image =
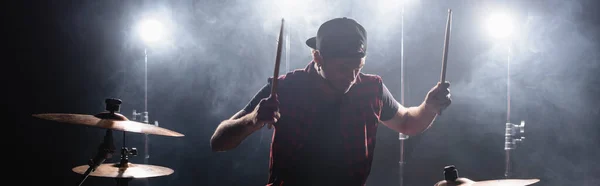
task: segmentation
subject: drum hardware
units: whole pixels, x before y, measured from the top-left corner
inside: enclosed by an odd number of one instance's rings
[[[474,181],[464,177],[459,177],[458,170],[454,165],[444,166],[444,170],[443,172],[444,176],[444,180],[438,182],[433,186],[524,186],[531,185],[540,181],[539,179],[502,179],[496,180]]]
[[[515,149],[516,149],[518,143],[522,143],[524,139],[525,141],[524,132],[525,122],[523,121],[522,120],[520,125],[518,125],[508,122],[506,123],[505,134],[505,144],[504,148],[505,152],[505,175],[504,173],[505,178],[509,178],[512,177],[512,168],[511,151]]]
[[[136,178],[145,178],[170,175],[174,172],[172,169],[155,165],[133,164],[129,162],[129,156],[137,156],[138,152],[136,148],[128,148],[126,145],[126,133],[128,132],[178,137],[184,136],[183,134],[156,126],[128,120],[126,117],[119,113],[121,100],[111,98],[105,100],[105,111],[94,115],[53,113],[43,114],[34,114],[33,116],[37,118],[64,123],[71,124],[89,126],[106,129],[106,132],[95,156],[88,161],[87,165],[78,166],[71,169],[77,173],[82,174],[82,178],[78,181],[77,185],[81,186],[89,176],[115,178],[118,186],[127,186],[130,180]],[[111,159],[115,151],[116,151],[113,138],[113,130],[123,131],[123,144],[120,154],[120,159],[118,163],[103,163]]]

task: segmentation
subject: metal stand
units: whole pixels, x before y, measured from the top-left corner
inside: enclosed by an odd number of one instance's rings
[[[150,139],[148,134],[144,134],[144,164],[148,164],[149,158],[150,158],[149,149],[149,145]],[[137,117],[139,117],[141,116],[142,118],[141,121],[148,124],[149,122],[148,112],[147,111],[143,112],[143,116],[142,115],[142,113],[139,113],[135,110],[133,110],[133,117],[132,121],[137,121]],[[158,121],[154,121],[154,125],[156,126],[160,126],[159,125]]]
[[[124,170],[128,168],[130,164],[129,161],[129,157],[130,155],[134,156],[138,156],[138,152],[136,148],[132,148],[130,149],[126,147],[126,133],[127,132],[123,131],[122,144],[123,144],[120,155],[121,155],[120,160],[118,166],[119,166],[119,170]],[[127,186],[129,182],[132,178],[115,178],[117,183],[117,186]]]
[[[130,164],[128,159],[129,155],[136,156],[137,156],[138,152],[136,148],[134,148],[128,149],[124,144],[121,150],[121,157],[120,161],[118,165],[121,170],[127,169],[128,168]],[[116,182],[117,182],[117,186],[127,186],[130,180],[131,182],[132,178],[115,178]],[[125,139],[125,132],[123,135]]]
[[[516,145],[524,140],[526,138],[523,136],[524,130],[524,125],[526,124],[522,120],[520,125],[518,125],[510,123],[506,123],[505,142],[505,171],[504,175],[507,179],[511,177],[512,175],[512,170],[511,151],[515,149],[516,149]]]
[[[94,158],[89,160],[88,163],[89,167],[83,175],[82,179],[76,184],[79,186],[81,186],[91,173],[95,171],[97,167],[101,165],[106,159],[110,159],[115,150],[114,144],[113,141],[112,130],[108,128],[104,137],[104,141],[99,146],[98,151]]]
[[[82,179],[76,184],[79,186],[81,186],[91,173],[95,171],[97,167],[101,165],[106,160],[112,158],[113,153],[115,152],[115,148],[113,140],[112,130],[107,128],[104,138],[103,143],[99,144],[98,151],[94,158],[89,160],[88,163],[89,167],[83,175]],[[100,113],[95,115],[97,117],[103,119],[122,119],[118,114],[114,114],[120,110],[120,105],[122,101],[118,99],[105,99],[105,109],[107,112]]]
[[[147,86],[148,82],[148,63],[147,50],[145,47],[144,52],[144,104],[144,111],[141,113],[139,113],[135,110],[133,110],[133,115],[132,119],[133,121],[137,121],[137,117],[142,117],[142,122],[148,124],[149,124],[149,115],[147,106],[148,94],[148,90]],[[149,163],[150,154],[149,153],[149,143],[150,139],[148,134],[144,134],[144,163],[147,164]],[[153,125],[158,126],[158,121],[155,121]]]
[[[401,70],[401,104],[403,105],[405,104],[404,99],[404,94],[405,88],[404,90],[405,83],[404,78],[405,74],[404,57],[404,5],[402,5],[401,16]],[[404,185],[404,168],[405,164],[404,155],[404,150],[405,140],[409,138],[409,136],[401,133],[399,133],[400,146],[399,175],[399,185],[402,186]]]
[[[409,136],[401,133],[399,133],[400,147],[400,152],[399,171],[399,182],[400,186],[403,186],[404,184],[404,167],[406,163],[404,159],[404,148],[405,140],[409,138]]]
[[[511,49],[509,45],[508,49],[507,66],[507,112],[506,116],[505,139],[505,144],[504,148],[505,152],[505,170],[504,177],[508,179],[512,177],[512,166],[511,151],[515,149],[517,144],[521,142],[526,138],[523,136],[524,132],[525,121],[521,121],[521,125],[512,124],[510,121],[510,109],[511,105],[510,86],[510,55]]]
[[[137,118],[141,116],[141,122],[148,124],[149,124],[148,100],[148,59],[147,50],[148,49],[144,48],[144,110],[142,113],[138,113],[134,108],[132,116],[133,114],[132,120],[137,122]],[[150,139],[148,134],[144,134],[144,156],[143,160],[144,164],[149,164],[150,153],[149,152],[149,147]],[[159,126],[158,121],[155,121],[154,124],[155,126]],[[147,186],[151,185],[146,181],[145,184]]]

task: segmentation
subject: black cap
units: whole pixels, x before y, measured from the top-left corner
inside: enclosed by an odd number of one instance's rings
[[[337,18],[327,21],[320,26],[317,32],[317,36],[307,39],[306,44],[310,47],[320,51],[320,54],[324,57],[363,57],[366,55],[367,47],[367,34],[363,26],[353,19],[344,17],[342,18]]]

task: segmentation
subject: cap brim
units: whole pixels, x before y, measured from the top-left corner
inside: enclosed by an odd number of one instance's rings
[[[316,37],[312,37],[308,39],[307,39],[305,43],[307,43],[305,44],[313,49],[316,49]]]

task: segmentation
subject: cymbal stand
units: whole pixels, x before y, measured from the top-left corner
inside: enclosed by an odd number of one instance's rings
[[[107,129],[104,138],[103,143],[99,144],[98,151],[94,158],[89,160],[88,163],[89,167],[83,175],[82,179],[78,182],[77,186],[81,186],[91,173],[95,171],[97,167],[101,165],[106,159],[110,159],[115,151],[115,147],[114,145],[112,131],[111,129]],[[121,100],[117,99],[105,99],[106,108],[107,112],[97,114],[95,116],[100,118],[107,119],[116,118],[115,112],[118,112],[119,108],[120,108]]]
[[[125,136],[125,132],[123,132],[123,145],[121,149],[121,157],[118,165],[119,167],[119,171],[122,172],[126,170],[129,166],[130,165],[129,160],[129,156],[137,156],[138,152],[136,148],[132,148],[130,149],[126,147],[125,142],[126,137]],[[127,186],[129,182],[133,178],[116,178],[117,186]]]
[[[83,183],[91,173],[95,171],[97,167],[101,165],[106,159],[110,159],[115,150],[115,148],[113,143],[112,130],[107,128],[103,143],[99,144],[98,151],[94,158],[89,160],[88,163],[89,167],[84,174],[82,178],[78,183],[79,184],[76,185],[81,186]]]
[[[129,155],[136,156],[137,156],[138,152],[136,148],[132,148],[130,149],[126,147],[126,131],[123,131],[122,134],[123,135],[122,140],[121,156],[119,164],[118,164],[120,172],[124,172],[129,166],[130,165],[129,160]],[[102,118],[107,118],[114,117],[116,116],[115,112],[119,111],[122,101],[118,99],[107,99],[106,102],[107,106],[107,110],[111,111],[109,112],[111,113],[102,113],[95,116]],[[116,178],[117,186],[127,186],[129,182],[132,178]],[[120,118],[116,118],[114,119],[118,119]]]

